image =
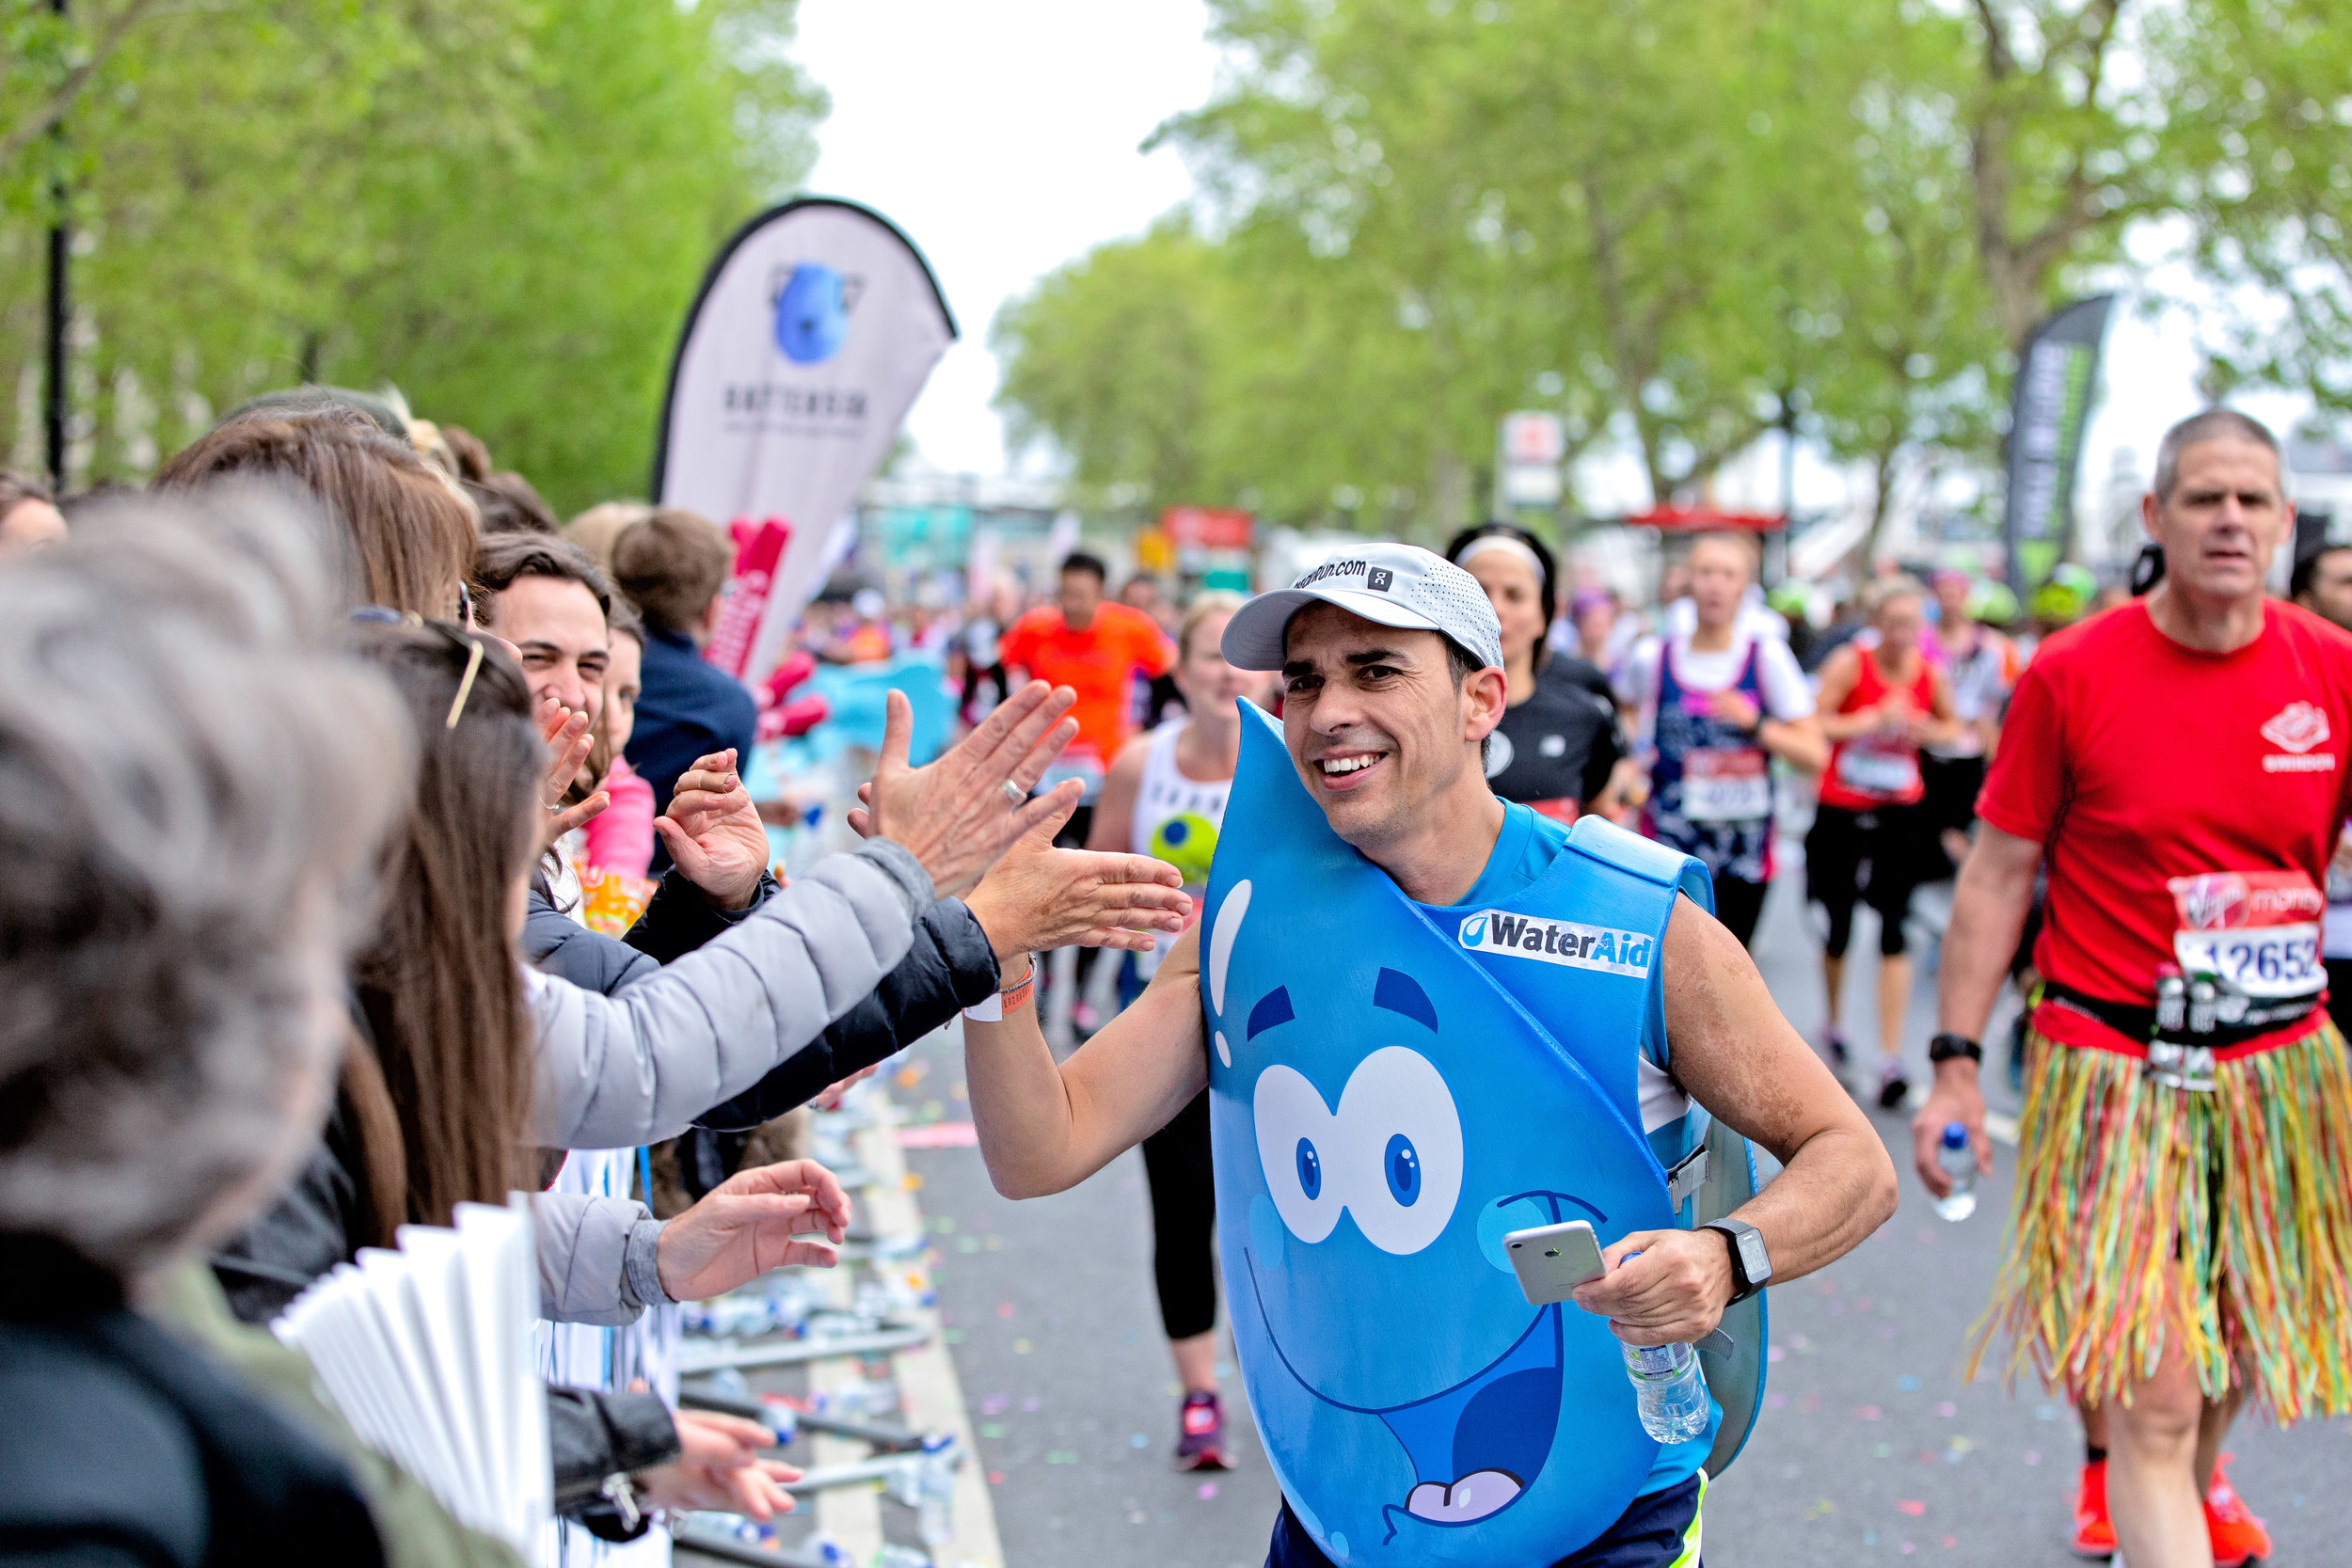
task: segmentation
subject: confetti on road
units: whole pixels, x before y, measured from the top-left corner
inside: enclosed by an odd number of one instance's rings
[[[981,1407],[983,1415],[992,1417],[1002,1413],[1009,1407],[1010,1401],[1008,1396],[1001,1394],[991,1394],[984,1397]]]
[[[1936,1414],[1940,1417],[1947,1418],[1955,1417],[1957,1412],[1955,1403],[1947,1401],[1937,1403]]]
[[[1015,1338],[1011,1347],[1014,1354],[1025,1355],[1032,1353],[1034,1347],[1031,1341],[1025,1338]]]
[[[1005,1479],[1004,1472],[996,1470],[987,1472],[987,1481],[990,1485],[1003,1485]]]
[[[1001,1319],[1010,1319],[1014,1314],[1014,1308],[1012,1304],[1009,1302],[999,1302],[996,1310],[997,1316]]]
[[[1877,1421],[1882,1419],[1883,1412],[1880,1406],[1873,1404],[1867,1404],[1856,1408],[1854,1412],[1855,1418],[1866,1421]]]
[[[1036,1396],[1029,1396],[1024,1398],[1021,1403],[1021,1410],[1025,1413],[1034,1413],[1041,1409],[1041,1400]]]
[[[1129,1442],[1131,1448],[1137,1450],[1146,1449],[1150,1445],[1150,1441],[1147,1435],[1141,1433],[1136,1433],[1131,1435]]]
[[[1916,1375],[1903,1374],[1897,1379],[1897,1386],[1903,1391],[1917,1391],[1921,1386],[1921,1381]]]
[[[1199,1500],[1205,1501],[1213,1499],[1217,1494],[1216,1482],[1212,1481],[1203,1481],[1199,1486],[1195,1494]]]
[[[2027,1449],[2023,1456],[2024,1462],[2028,1466],[2038,1465],[2042,1461],[2042,1456],[2038,1450]]]
[[[985,1422],[977,1429],[979,1437],[990,1439],[999,1439],[1005,1435],[1005,1428],[1001,1423],[992,1422]]]
[[[1913,1499],[1899,1499],[1896,1504],[1898,1511],[1909,1516],[1916,1517],[1924,1515],[1927,1504],[1923,1501]]]
[[[1050,1465],[1075,1465],[1078,1461],[1078,1455],[1074,1450],[1059,1449],[1048,1450],[1044,1462]]]
[[[1807,1511],[1805,1517],[1809,1520],[1822,1517],[1834,1513],[1834,1505],[1829,1499],[1818,1499]]]

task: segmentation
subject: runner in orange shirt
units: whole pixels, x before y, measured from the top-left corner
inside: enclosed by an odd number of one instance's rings
[[[1073,776],[1084,780],[1087,791],[1059,842],[1084,845],[1107,766],[1134,733],[1131,689],[1136,673],[1156,678],[1173,667],[1174,650],[1154,621],[1140,610],[1104,600],[1106,568],[1099,558],[1078,551],[1061,562],[1057,606],[1034,609],[1018,619],[999,644],[1003,665],[1076,691],[1076,701],[1069,714],[1078,723],[1078,735],[1037,787],[1042,792]]]

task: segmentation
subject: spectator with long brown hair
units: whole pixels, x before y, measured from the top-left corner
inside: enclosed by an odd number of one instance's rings
[[[160,492],[186,491],[233,474],[274,480],[306,494],[326,511],[352,547],[364,601],[428,618],[463,618],[465,585],[477,541],[474,518],[453,486],[402,439],[391,436],[358,410],[332,404],[284,416],[265,412],[223,422],[175,455],[157,472],[151,487]]]

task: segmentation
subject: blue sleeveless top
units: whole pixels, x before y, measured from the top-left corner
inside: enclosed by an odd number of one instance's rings
[[[1604,1321],[1572,1306],[1529,1305],[1502,1248],[1506,1232],[1573,1218],[1590,1219],[1602,1242],[1678,1223],[1664,1174],[1703,1117],[1653,1102],[1666,1056],[1658,949],[1677,892],[1710,903],[1704,866],[1592,817],[1567,830],[1512,806],[1483,877],[1458,905],[1423,907],[1330,831],[1269,721],[1246,706],[1241,758],[1204,905],[1201,976],[1220,1248],[1241,1370],[1270,1462],[1296,1517],[1336,1564],[1411,1565],[1554,1562],[1597,1537],[1639,1496],[1686,1479],[1708,1454],[1707,1439],[1663,1449],[1642,1431],[1618,1344]]]

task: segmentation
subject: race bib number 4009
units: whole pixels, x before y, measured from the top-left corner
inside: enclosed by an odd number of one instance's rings
[[[2255,999],[2284,999],[2317,993],[2326,982],[2319,946],[2325,897],[2307,875],[2298,871],[2251,871],[2204,874],[2169,879],[2179,920],[2174,941],[2176,958],[2185,974],[2209,976],[2224,987]]]

